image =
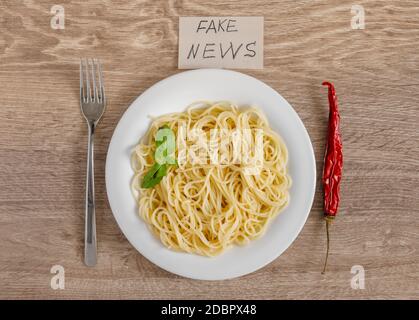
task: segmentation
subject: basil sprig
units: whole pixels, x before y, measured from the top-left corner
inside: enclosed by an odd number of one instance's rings
[[[177,165],[176,159],[174,158],[175,146],[175,135],[173,131],[166,125],[165,125],[159,129],[156,134],[156,150],[154,156],[155,162],[148,172],[144,176],[141,186],[143,188],[151,188],[158,184],[167,173],[169,165]]]

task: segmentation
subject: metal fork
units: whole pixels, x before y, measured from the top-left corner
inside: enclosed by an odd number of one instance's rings
[[[82,113],[88,124],[88,148],[87,163],[86,186],[85,221],[85,240],[84,261],[87,266],[92,266],[96,265],[97,257],[96,232],[95,204],[94,187],[94,139],[95,129],[100,119],[104,112],[106,103],[101,64],[97,59],[80,59],[80,104]]]

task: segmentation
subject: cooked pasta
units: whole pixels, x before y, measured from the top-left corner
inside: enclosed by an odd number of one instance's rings
[[[292,183],[287,171],[288,151],[280,136],[271,129],[265,116],[260,110],[254,107],[241,108],[229,102],[220,102],[214,103],[200,102],[192,105],[184,112],[168,114],[154,119],[148,131],[135,148],[132,154],[132,166],[135,173],[132,183],[132,189],[138,205],[139,214],[166,247],[175,250],[207,256],[216,256],[234,244],[243,245],[263,234],[271,221],[289,203],[289,189]],[[168,167],[167,172],[160,182],[152,188],[141,188],[141,182],[145,174],[155,164],[154,154],[156,147],[155,140],[156,132],[165,124],[175,133],[178,164]],[[200,139],[190,139],[194,136],[191,132],[201,132]],[[210,143],[197,143],[198,140]],[[196,158],[197,154],[206,156]],[[257,150],[261,151],[258,159]]]

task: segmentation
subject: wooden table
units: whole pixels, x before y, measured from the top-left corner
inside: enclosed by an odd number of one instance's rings
[[[293,0],[175,1],[134,0],[122,1],[59,0],[65,9],[65,30],[55,30],[50,27],[52,1],[30,1],[1,0],[0,6],[0,298],[51,298],[114,299],[191,298],[296,299],[419,298],[419,49],[419,4],[414,1],[297,1]],[[325,251],[325,227],[322,218],[322,195],[319,183],[311,214],[301,233],[288,250],[272,263],[257,272],[234,280],[215,282],[194,281],[169,274],[146,260],[130,245],[117,226],[107,202],[104,178],[105,155],[112,133],[118,121],[133,99],[154,83],[177,72],[177,46],[178,16],[205,16],[252,15],[265,17],[265,69],[258,71],[246,71],[279,91],[294,107],[308,129],[317,156],[317,170],[321,173],[328,111],[326,89],[320,84],[325,78],[336,83],[341,109],[345,162],[340,215],[333,228],[329,273],[320,274]],[[97,132],[96,149],[96,178],[98,249],[98,267],[88,268],[83,265],[84,199],[87,129],[79,109],[79,58],[83,56],[98,56],[103,62],[109,105]],[[351,30],[352,4],[364,5],[366,17],[365,30]],[[52,265],[62,265],[65,269],[65,290],[53,290],[50,286]],[[365,268],[365,289],[353,289],[351,269],[356,264]]]

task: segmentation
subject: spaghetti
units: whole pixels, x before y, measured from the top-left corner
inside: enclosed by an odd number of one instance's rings
[[[208,256],[216,256],[234,244],[244,245],[262,235],[273,218],[288,204],[291,181],[287,171],[288,151],[280,136],[271,129],[263,113],[257,108],[239,108],[230,102],[204,103],[192,104],[185,112],[169,114],[154,119],[147,133],[135,148],[132,157],[132,166],[135,173],[132,183],[132,189],[137,202],[140,215],[165,246],[174,250]],[[167,126],[176,134],[178,166],[170,166],[160,183],[149,189],[141,188],[141,182],[146,172],[153,166],[156,147],[154,141],[156,133],[162,126]],[[198,161],[185,157],[182,161],[180,156],[194,149],[197,140],[180,141],[180,137],[187,137],[192,132],[201,132],[201,137],[211,142],[199,148],[207,157]],[[241,142],[242,160],[238,162],[235,142]],[[261,162],[255,161],[258,140],[261,148]],[[238,132],[246,132],[238,140],[230,139]],[[193,155],[199,154],[195,149]],[[262,131],[262,138],[258,135]]]

